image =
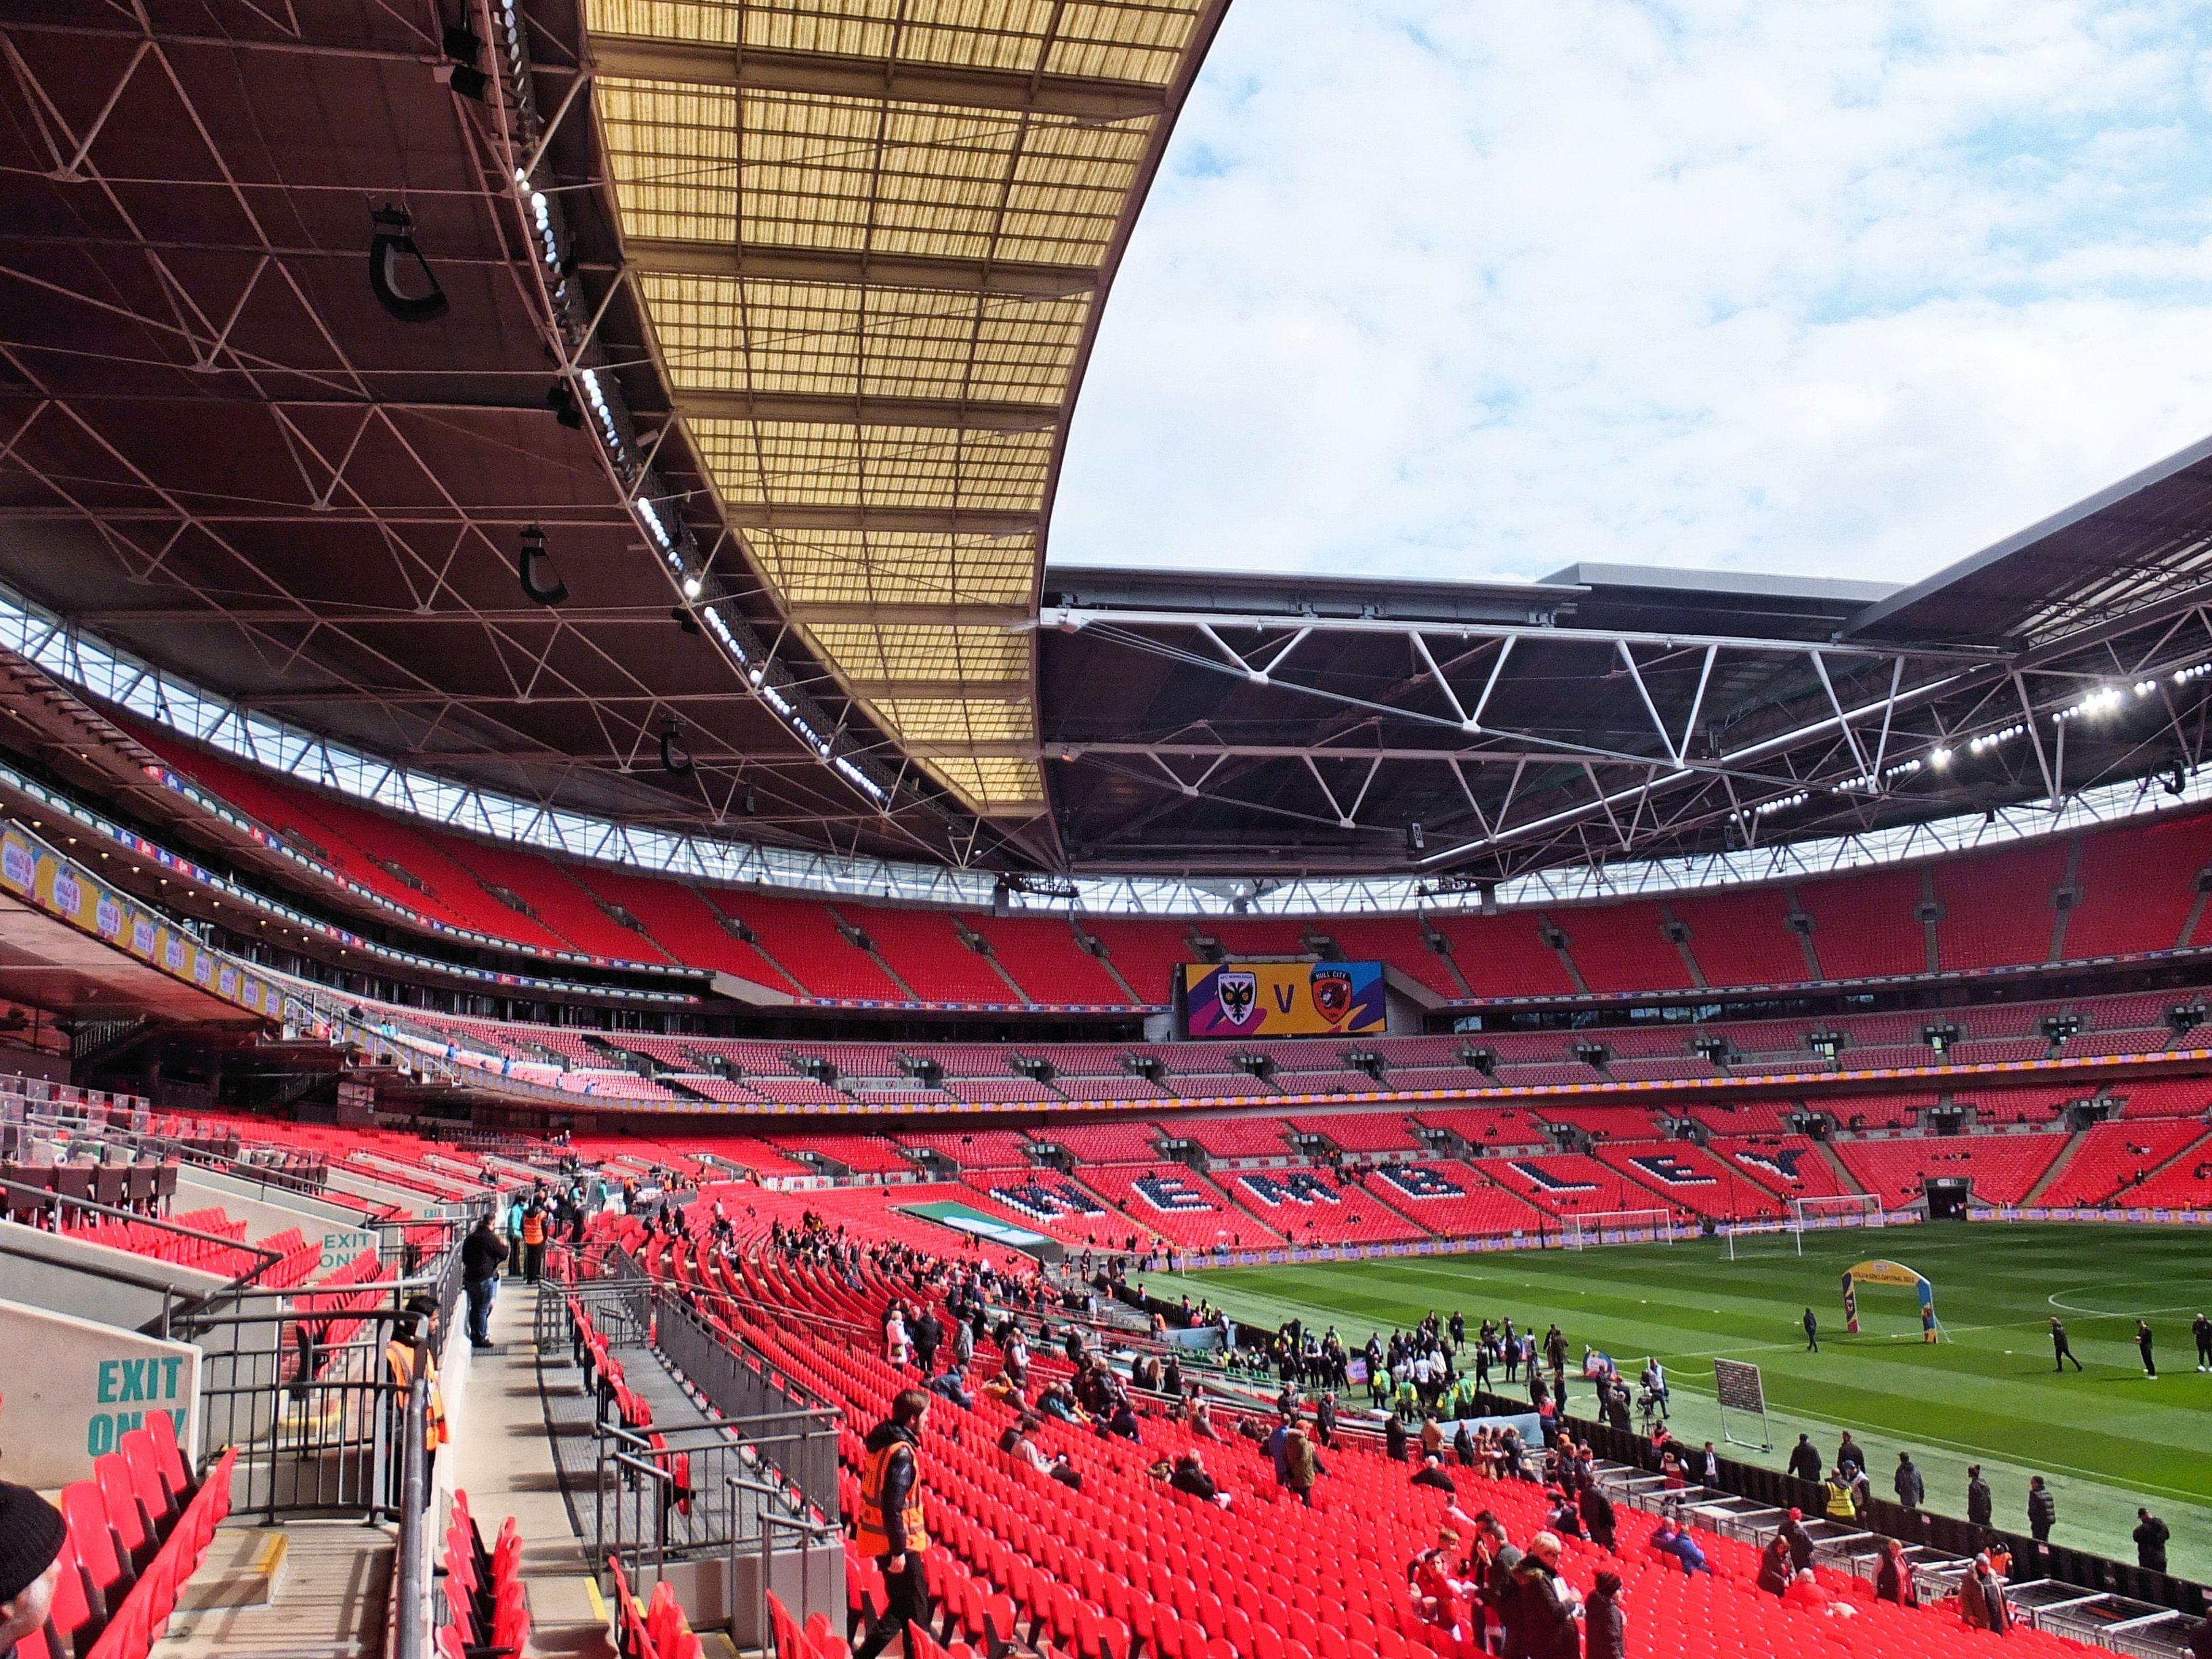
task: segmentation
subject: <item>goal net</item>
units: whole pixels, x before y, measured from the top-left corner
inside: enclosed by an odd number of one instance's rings
[[[1562,1217],[1562,1243],[1565,1249],[1580,1249],[1595,1245],[1638,1242],[1674,1243],[1673,1217],[1665,1207],[1624,1211],[1585,1212]]]
[[[1887,1225],[1887,1214],[1880,1197],[1862,1194],[1794,1198],[1790,1200],[1791,1224],[1800,1231],[1842,1227],[1879,1227]]]
[[[1846,1227],[1886,1227],[1887,1219],[1880,1200],[1868,1194],[1791,1198],[1786,1217],[1770,1219],[1734,1221],[1721,1230],[1729,1260],[1758,1255],[1802,1255],[1805,1232]]]

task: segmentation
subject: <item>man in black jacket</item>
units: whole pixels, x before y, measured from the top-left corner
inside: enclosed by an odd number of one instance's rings
[[[1622,1603],[1622,1580],[1618,1573],[1602,1569],[1595,1577],[1592,1594],[1584,1605],[1584,1659],[1623,1659],[1626,1653],[1625,1613]]]
[[[933,1310],[925,1309],[911,1331],[911,1340],[916,1364],[926,1379],[933,1374],[935,1356],[943,1340],[943,1326]]]
[[[1814,1541],[1803,1523],[1802,1510],[1792,1507],[1786,1521],[1778,1530],[1790,1557],[1793,1571],[1801,1571],[1811,1569],[1814,1559]]]
[[[2050,1322],[2051,1340],[2054,1346],[2055,1370],[2063,1373],[2065,1364],[2070,1360],[2078,1373],[2083,1369],[2079,1360],[2072,1352],[2065,1326],[2054,1316]]]
[[[2191,1330],[2197,1350],[2197,1369],[2200,1371],[2212,1371],[2212,1319],[2200,1311],[2192,1321]]]
[[[2056,1518],[2055,1496],[2051,1492],[2042,1476],[2032,1476],[2027,1502],[2027,1514],[2032,1535],[2038,1543],[2047,1542]]]
[[[1591,1540],[1608,1551],[1615,1550],[1615,1515],[1609,1498],[1592,1481],[1581,1486],[1577,1497],[1577,1502],[1583,1527]]]
[[[1900,1452],[1898,1467],[1893,1476],[1893,1488],[1899,1504],[1907,1510],[1917,1509],[1924,1498],[1924,1482],[1918,1468],[1912,1463],[1909,1453]]]
[[[1993,1524],[1993,1498],[1990,1488],[1984,1479],[1980,1465],[1969,1466],[1966,1494],[1967,1519],[1973,1525],[1985,1529]]]
[[[2171,1531],[2164,1522],[2149,1512],[2147,1508],[2138,1508],[2139,1522],[2132,1534],[2137,1548],[2139,1565],[2146,1571],[2164,1574],[2167,1570],[2167,1547]]]
[[[1440,1490],[1455,1499],[1456,1491],[1449,1473],[1444,1469],[1439,1453],[1431,1452],[1425,1455],[1421,1468],[1412,1477],[1411,1484]]]
[[[494,1229],[489,1213],[480,1216],[474,1229],[467,1235],[461,1248],[465,1292],[468,1304],[467,1329],[472,1350],[481,1351],[490,1346],[489,1319],[496,1288],[501,1265],[508,1258],[508,1247]]]
[[[1792,1476],[1808,1482],[1819,1483],[1825,1470],[1820,1453],[1811,1444],[1808,1435],[1801,1433],[1797,1443],[1792,1449],[1788,1461],[1788,1470]]]

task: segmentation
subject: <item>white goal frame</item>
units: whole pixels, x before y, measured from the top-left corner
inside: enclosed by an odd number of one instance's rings
[[[1884,1202],[1878,1195],[1863,1194],[1841,1194],[1815,1197],[1795,1197],[1790,1200],[1792,1226],[1800,1231],[1828,1228],[1884,1227],[1889,1224]]]
[[[1778,1237],[1786,1241],[1779,1252],[1802,1256],[1805,1232],[1854,1227],[1887,1227],[1889,1218],[1881,1199],[1872,1194],[1856,1194],[1790,1198],[1788,1218],[1777,1221],[1730,1223],[1723,1231],[1729,1261],[1739,1259],[1738,1237]]]
[[[1561,1247],[1575,1251],[1605,1243],[1674,1243],[1674,1212],[1661,1206],[1632,1210],[1570,1213],[1560,1217]]]

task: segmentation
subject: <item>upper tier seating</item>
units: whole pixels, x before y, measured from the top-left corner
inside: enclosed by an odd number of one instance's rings
[[[2067,1144],[2064,1135],[2039,1133],[1919,1138],[1887,1141],[1840,1141],[1835,1146],[1838,1155],[1864,1189],[1893,1203],[1917,1199],[1928,1177],[1969,1176],[1976,1200],[2004,1206],[2021,1203]]]
[[[2196,940],[2179,937],[2197,908],[2195,879],[2212,861],[2212,811],[2198,810],[1930,860],[1738,890],[1536,908],[1389,916],[1146,918],[957,913],[908,907],[708,889],[470,836],[420,819],[392,815],[202,749],[169,732],[131,720],[129,728],[173,770],[275,830],[346,879],[433,923],[477,932],[531,949],[723,969],[778,991],[822,1001],[1088,1006],[1166,1006],[1177,964],[1202,961],[1196,939],[1210,937],[1231,954],[1310,955],[1329,941],[1349,960],[1379,959],[1443,1000],[1555,998],[1689,988],[1691,961],[1707,986],[1784,985],[1808,980],[1808,943],[1824,980],[1876,978],[2044,963],[2057,940],[2061,961],[2212,945],[2212,924],[2199,921]],[[716,908],[754,929],[758,948],[739,942],[714,917]],[[2061,912],[2057,892],[2078,850],[2072,908]],[[870,938],[884,961],[846,939],[840,921]],[[1078,927],[1103,944],[1106,963],[1079,948]],[[1794,902],[1811,921],[1809,941],[1788,926]],[[991,945],[989,959],[963,944],[962,927]],[[600,908],[602,899],[636,918],[641,933]],[[1429,948],[1431,932],[1449,944],[1448,957]]]
[[[2201,1120],[2154,1120],[2112,1121],[2090,1127],[2039,1201],[2054,1207],[2095,1205],[2111,1201],[2125,1205],[2136,1202],[2130,1192],[2161,1165],[2204,1139],[2208,1129]]]

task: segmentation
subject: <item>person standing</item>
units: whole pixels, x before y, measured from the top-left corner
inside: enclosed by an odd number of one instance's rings
[[[1792,1476],[1801,1480],[1815,1483],[1820,1480],[1823,1471],[1822,1461],[1816,1449],[1812,1445],[1807,1434],[1801,1432],[1797,1443],[1792,1449],[1788,1459],[1788,1470]]]
[[[1967,1518],[1970,1523],[1980,1528],[1988,1529],[1993,1523],[1993,1496],[1990,1487],[1983,1477],[1980,1465],[1969,1466],[1966,1494]]]
[[[2083,1369],[2079,1359],[2073,1354],[2064,1324],[2054,1316],[2050,1322],[2055,1360],[2054,1371],[2063,1372],[2066,1364],[2070,1361],[2078,1373]]]
[[[1581,1659],[1576,1614],[1580,1603],[1577,1592],[1558,1570],[1563,1545],[1556,1534],[1544,1530],[1534,1536],[1520,1564],[1513,1570],[1526,1659]]]
[[[2147,1320],[2139,1318],[2136,1327],[2136,1339],[2147,1380],[2156,1380],[2157,1373],[2154,1355],[2154,1334]]]
[[[2151,1514],[2147,1508],[2139,1508],[2137,1526],[2132,1534],[2137,1548],[2139,1565],[2146,1571],[2164,1574],[2167,1570],[2167,1546],[2170,1540],[2170,1529],[2161,1519]]]
[[[2201,1311],[2194,1318],[2191,1327],[2197,1351],[2197,1368],[2200,1372],[2212,1371],[2212,1320]]]
[[[2040,1475],[2032,1476],[2027,1502],[2027,1514],[2032,1535],[2038,1543],[2048,1543],[2057,1513],[2055,1498]]]
[[[1577,1500],[1583,1527],[1591,1541],[1609,1552],[1616,1552],[1616,1519],[1613,1506],[1608,1498],[1594,1481],[1579,1487]]]
[[[854,1659],[876,1659],[895,1635],[902,1638],[912,1656],[910,1627],[928,1630],[932,1606],[923,1564],[929,1545],[923,1510],[920,1444],[932,1397],[921,1389],[904,1389],[893,1399],[890,1416],[874,1427],[866,1440],[856,1516],[855,1544],[860,1554],[874,1558],[884,1575],[887,1607],[854,1651]]]
[[[1901,1451],[1893,1484],[1898,1503],[1907,1510],[1917,1509],[1924,1498],[1924,1482],[1920,1472],[1911,1461],[1909,1454]]]
[[[524,1215],[526,1206],[526,1195],[518,1192],[508,1205],[505,1218],[505,1230],[508,1249],[507,1261],[509,1277],[520,1278],[523,1271],[522,1233]]]
[[[481,1351],[490,1346],[489,1320],[498,1283],[500,1265],[507,1259],[507,1248],[494,1229],[489,1212],[481,1215],[461,1248],[465,1293],[468,1306],[467,1329],[472,1349]]]
[[[523,1213],[520,1235],[524,1257],[524,1274],[526,1283],[535,1285],[539,1282],[543,1269],[549,1232],[549,1214],[542,1200],[534,1195]]]
[[[1618,1572],[1601,1569],[1595,1577],[1592,1593],[1584,1605],[1584,1659],[1625,1659],[1626,1650],[1625,1610],[1622,1601],[1622,1579]]]
[[[1313,1490],[1319,1474],[1326,1473],[1302,1424],[1292,1424],[1283,1448],[1284,1484],[1303,1505],[1311,1508]]]
[[[1882,1541],[1875,1582],[1875,1599],[1905,1607],[1917,1607],[1919,1603],[1917,1588],[1911,1572],[1904,1562],[1899,1540],[1886,1537]]]
[[[915,1363],[926,1379],[933,1374],[935,1357],[943,1338],[943,1326],[932,1308],[925,1307],[914,1325],[911,1334],[911,1340]]]
[[[1818,1352],[1818,1322],[1813,1310],[1808,1306],[1804,1309],[1802,1322],[1807,1340],[1807,1352]]]

